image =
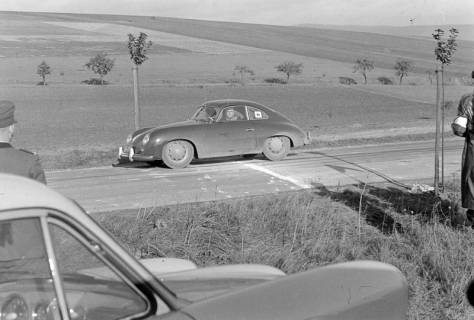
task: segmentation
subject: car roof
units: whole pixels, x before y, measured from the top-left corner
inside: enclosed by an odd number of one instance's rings
[[[252,106],[256,106],[272,110],[271,109],[258,103],[252,101],[240,99],[220,99],[218,100],[213,100],[203,103],[203,105],[215,106],[224,107],[232,105],[242,104]]]
[[[7,210],[11,210],[25,208],[53,208],[63,212],[78,212],[79,208],[74,202],[41,183],[35,180],[15,175],[0,173],[0,211]]]

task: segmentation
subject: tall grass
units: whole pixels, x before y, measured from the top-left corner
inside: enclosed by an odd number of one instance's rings
[[[338,191],[318,190],[227,202],[182,205],[141,210],[134,215],[112,214],[99,215],[97,220],[108,229],[138,258],[161,256],[179,257],[189,259],[201,266],[232,263],[258,263],[276,266],[289,274],[332,263],[360,259],[376,260],[396,265],[408,279],[410,304],[408,319],[465,319],[471,310],[464,298],[464,288],[474,276],[472,268],[474,261],[474,233],[469,227],[452,225],[452,207],[449,200],[442,201],[430,194],[412,195],[401,190],[380,188],[368,186],[365,190],[353,188]],[[359,212],[362,219],[359,225]]]

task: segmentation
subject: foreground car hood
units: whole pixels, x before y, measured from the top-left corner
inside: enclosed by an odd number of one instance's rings
[[[285,276],[285,273],[278,269],[269,266],[252,264],[243,264],[239,265],[233,265],[215,266],[198,269],[162,274],[156,274],[160,280],[164,283],[181,298],[191,301],[196,301],[201,300],[233,291]]]
[[[322,267],[291,275],[277,278],[273,280],[232,291],[187,305],[181,310],[195,319],[245,319],[276,320],[280,319],[345,320],[354,319],[377,320],[400,320],[405,319],[408,305],[408,292],[406,280],[399,270],[391,265],[372,261],[356,261]]]
[[[280,277],[286,274],[280,270],[266,265],[248,264],[213,266],[198,269],[194,263],[188,260],[173,258],[153,258],[151,259],[143,259],[139,261],[154,275],[163,282],[174,292],[181,298],[190,301],[197,301],[234,290],[250,286]],[[96,279],[105,280],[118,280],[115,274],[113,274],[109,268],[101,267],[97,268],[90,268],[81,270],[80,273]]]

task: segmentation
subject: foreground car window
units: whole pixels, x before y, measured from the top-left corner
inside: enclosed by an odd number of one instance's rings
[[[68,231],[57,225],[50,223],[50,230],[53,241],[53,245],[70,313],[71,319],[106,320],[118,319],[141,315],[148,311],[148,305],[139,292],[133,289],[133,284],[128,284],[123,280],[93,252]]]
[[[25,218],[0,222],[0,311],[1,319],[59,319],[59,313],[56,307],[56,296],[50,271],[39,218]],[[41,315],[41,318],[34,315]]]

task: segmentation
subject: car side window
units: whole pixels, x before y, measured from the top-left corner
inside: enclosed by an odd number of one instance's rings
[[[35,314],[41,315],[43,319],[60,319],[59,310],[55,308],[56,294],[50,269],[41,226],[40,217],[7,220],[0,222],[0,303],[1,308],[0,313],[2,319],[35,319]]]
[[[49,227],[59,271],[61,277],[71,319],[106,320],[119,319],[127,317],[145,315],[149,308],[147,301],[135,287],[124,279],[97,256],[101,248],[92,244],[86,245],[77,239],[81,236],[73,234],[63,226],[50,222]]]
[[[267,114],[263,111],[257,108],[249,106],[247,106],[249,118],[249,120],[264,120],[269,118]]]
[[[222,110],[219,122],[223,122],[240,121],[245,120],[247,119],[246,115],[246,111],[244,106],[228,106]]]

